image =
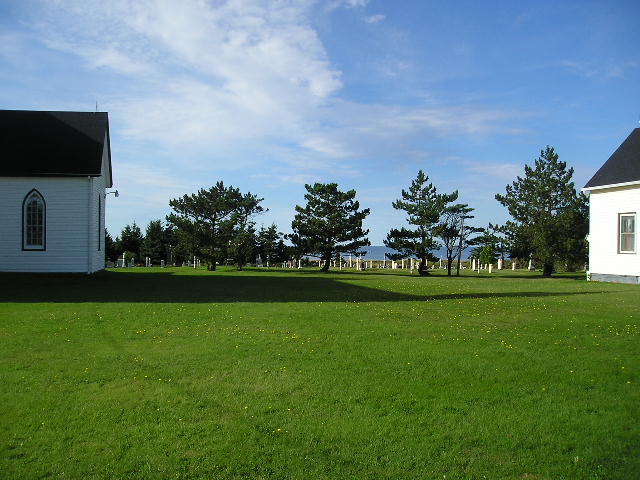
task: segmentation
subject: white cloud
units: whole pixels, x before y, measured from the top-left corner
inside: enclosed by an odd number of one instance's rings
[[[277,2],[271,5],[258,1],[231,0],[216,7],[200,2],[180,3],[148,0],[132,4],[115,0],[111,2],[65,2],[54,6],[40,32],[49,47],[79,55],[91,67],[111,70],[128,76],[134,81],[147,86],[148,94],[123,95],[117,105],[123,108],[128,133],[141,139],[146,133],[150,141],[192,142],[199,133],[209,139],[269,135],[278,131],[282,124],[299,121],[309,109],[321,104],[341,87],[340,73],[331,67],[325,48],[307,21],[311,2]],[[107,24],[114,28],[105,30]]]
[[[610,59],[604,62],[586,61],[581,61],[566,59],[547,63],[533,65],[529,67],[531,70],[550,69],[559,69],[571,74],[589,79],[592,78],[604,79],[613,78],[624,78],[629,72],[640,68],[640,63],[636,60],[616,60]]]
[[[505,162],[476,162],[465,160],[463,162],[466,170],[471,172],[475,175],[479,175],[485,177],[489,177],[494,180],[510,183],[515,180],[518,175],[523,175],[524,171],[524,165]]]
[[[366,7],[370,0],[330,0],[326,5],[326,9],[330,11],[339,8],[343,7],[350,8],[361,8]]]
[[[88,69],[109,72],[121,76],[118,93],[100,104],[111,111],[115,134],[171,152],[183,162],[219,160],[225,152],[251,145],[285,165],[299,167],[315,175],[322,170],[344,169],[339,160],[361,157],[405,147],[404,141],[410,138],[465,134],[520,133],[512,124],[515,113],[481,106],[402,106],[358,103],[337,98],[342,88],[341,72],[332,65],[328,53],[310,22],[316,2],[312,0],[284,0],[276,2],[249,0],[175,2],[168,0],[112,1],[68,0],[45,3],[51,8],[38,10],[37,32],[48,47],[80,56]],[[343,0],[330,5],[352,8],[366,7],[366,0]],[[246,162],[226,163],[218,168],[246,168]]]
[[[377,15],[368,16],[364,18],[364,21],[369,24],[375,24],[380,22],[386,19],[386,16],[381,14],[375,14]]]

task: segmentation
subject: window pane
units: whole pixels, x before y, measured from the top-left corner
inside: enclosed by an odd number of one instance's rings
[[[634,251],[635,235],[633,234],[621,234],[620,241],[621,241],[620,250],[626,252],[630,252]]]
[[[40,198],[34,194],[32,197],[27,200],[25,216],[26,226],[25,224],[26,245],[31,246],[44,246],[44,206]]]
[[[620,229],[621,233],[634,233],[635,231],[635,218],[636,217],[628,215],[630,216],[621,216],[620,219]]]

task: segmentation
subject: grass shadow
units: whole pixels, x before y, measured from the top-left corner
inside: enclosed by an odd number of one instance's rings
[[[387,302],[410,301],[437,301],[507,297],[516,298],[573,295],[603,292],[558,292],[524,291],[423,294],[402,293],[359,285],[330,276],[301,274],[294,272],[284,275],[256,272],[243,272],[243,274],[205,273],[184,274],[186,271],[166,270],[161,272],[119,271],[105,271],[93,275],[75,274],[29,274],[7,273],[0,274],[0,302],[31,303],[79,303],[86,302],[109,303],[221,303],[244,302],[284,303],[289,302]]]

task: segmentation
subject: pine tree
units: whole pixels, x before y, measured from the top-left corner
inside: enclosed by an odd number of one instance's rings
[[[174,211],[166,217],[170,225],[176,229],[181,245],[185,246],[194,254],[204,259],[209,269],[215,270],[217,261],[223,261],[225,256],[232,250],[236,261],[244,265],[246,250],[246,235],[252,225],[251,219],[253,215],[264,210],[259,204],[262,200],[249,193],[244,195],[237,188],[224,186],[223,181],[218,181],[216,185],[207,190],[200,189],[197,193],[170,200],[169,204]]]
[[[447,275],[451,276],[453,260],[457,257],[457,266],[456,275],[459,276],[462,251],[474,241],[470,236],[482,230],[468,225],[466,221],[475,217],[470,214],[474,209],[465,204],[456,204],[445,207],[441,222],[436,228],[437,235],[442,241],[445,248],[447,260]]]
[[[105,249],[105,254],[106,260],[110,261],[114,261],[118,258],[118,253],[116,241],[115,242],[106,228],[105,229],[105,243],[104,241]]]
[[[506,207],[514,220],[507,226],[514,244],[530,251],[533,259],[543,265],[543,276],[550,276],[554,269],[555,262],[560,260],[565,261],[586,256],[585,237],[588,231],[588,216],[587,199],[585,195],[577,192],[572,181],[573,168],[567,169],[566,163],[561,161],[552,147],[547,146],[536,160],[533,168],[525,164],[525,177],[519,177],[510,185],[506,185],[506,195],[496,194],[495,198]]]
[[[257,234],[253,217],[257,214],[263,213],[266,210],[259,204],[264,200],[248,192],[247,194],[241,196],[235,212],[232,217],[232,225],[231,239],[228,244],[229,248],[228,256],[234,259],[238,269],[242,270],[243,266],[254,256],[257,246]]]
[[[281,241],[282,235],[278,230],[276,225],[273,224],[266,228],[261,227],[257,234],[257,251],[261,258],[269,264],[272,264],[281,260],[277,258],[278,242]]]
[[[384,245],[399,252],[405,257],[414,256],[421,260],[417,272],[422,276],[428,275],[427,260],[436,260],[431,252],[440,247],[435,238],[438,233],[439,223],[447,205],[457,199],[458,195],[457,191],[450,194],[438,194],[435,186],[428,182],[428,177],[419,169],[416,179],[412,181],[408,191],[402,190],[402,198],[393,202],[392,207],[397,210],[403,210],[407,213],[406,221],[412,228],[403,227],[391,230],[384,241]]]
[[[157,262],[165,258],[166,252],[164,229],[161,220],[151,220],[146,228],[144,240],[142,242],[140,252],[142,257],[149,257],[152,261]]]
[[[350,190],[346,192],[339,191],[336,183],[321,184],[316,182],[313,186],[305,184],[307,204],[303,207],[296,205],[296,214],[292,223],[293,233],[288,236],[297,251],[304,254],[308,254],[320,257],[323,263],[322,270],[328,271],[331,259],[338,253],[356,254],[362,247],[371,245],[367,238],[368,230],[363,230],[362,225],[363,221],[370,212],[369,208],[360,210],[359,202],[355,200],[356,190]]]
[[[122,253],[128,253],[132,258],[140,259],[141,257],[140,251],[144,237],[140,228],[134,221],[131,225],[126,225],[121,232],[119,239],[120,248]]]

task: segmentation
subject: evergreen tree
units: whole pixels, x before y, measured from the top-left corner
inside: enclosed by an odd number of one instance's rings
[[[257,239],[255,227],[251,224],[239,230],[233,237],[229,244],[227,254],[228,258],[233,259],[234,262],[239,271],[240,270],[255,257],[257,246]]]
[[[106,260],[111,261],[116,261],[119,253],[117,249],[117,245],[106,228],[105,229],[105,239],[104,243],[105,247],[105,254]]]
[[[474,239],[473,244],[478,246],[471,252],[474,258],[478,258],[482,264],[492,263],[498,258],[504,259],[504,255],[507,249],[505,239],[502,235],[503,228],[489,223],[488,227],[478,229],[479,236]]]
[[[140,228],[134,221],[132,225],[126,225],[121,232],[119,237],[120,247],[120,251],[123,253],[129,253],[133,257],[137,259],[141,259],[140,251],[144,237]]]
[[[462,251],[473,242],[470,236],[482,230],[464,223],[475,216],[469,214],[474,210],[466,204],[456,204],[445,207],[442,217],[442,221],[436,229],[437,234],[442,241],[446,251],[447,263],[447,275],[451,276],[452,265],[455,258],[457,258],[457,270],[456,275],[459,276]]]
[[[276,224],[273,224],[266,228],[261,227],[257,235],[257,252],[261,257],[263,261],[272,264],[283,260],[279,259],[277,253],[278,247],[282,237],[282,233],[278,232]]]
[[[164,227],[163,235],[165,243],[165,251],[164,253],[166,261],[171,265],[190,260],[190,259],[194,254],[194,247],[192,246],[191,237],[174,226],[168,223]]]
[[[248,193],[241,197],[232,219],[233,220],[232,237],[229,243],[229,256],[235,260],[236,265],[239,270],[255,255],[257,244],[254,216],[266,210],[259,204],[264,200],[255,195]]]
[[[428,178],[421,169],[417,175],[416,179],[412,181],[408,191],[402,190],[402,198],[393,202],[393,208],[397,210],[404,210],[407,216],[406,220],[410,228],[403,227],[391,230],[384,241],[384,245],[399,252],[405,257],[414,256],[421,260],[417,271],[421,276],[428,275],[427,260],[436,260],[431,251],[440,247],[435,239],[437,235],[441,217],[449,203],[456,200],[458,196],[457,191],[450,194],[438,194],[435,185],[428,183]]]
[[[141,246],[141,257],[150,257],[153,262],[160,262],[160,260],[164,259],[166,254],[165,237],[165,231],[160,220],[151,220],[146,228],[145,236]]]
[[[478,257],[481,264],[485,265],[492,264],[496,261],[497,256],[493,245],[489,244],[485,244],[479,248]]]
[[[336,183],[321,184],[316,182],[313,186],[307,184],[305,197],[307,204],[303,207],[296,205],[296,214],[292,223],[293,233],[288,237],[299,252],[320,257],[323,263],[322,270],[328,271],[331,259],[338,253],[356,254],[362,247],[371,245],[367,238],[368,230],[363,230],[362,225],[363,221],[370,212],[369,208],[360,210],[359,202],[355,200],[356,190],[350,190],[346,192],[339,191]]]
[[[533,168],[525,164],[525,176],[517,178],[511,185],[507,185],[505,195],[496,194],[495,198],[508,209],[513,221],[508,227],[519,245],[525,245],[530,249],[533,259],[543,265],[543,276],[550,276],[554,269],[555,261],[565,261],[586,255],[584,240],[588,231],[588,216],[587,199],[584,194],[576,192],[572,179],[573,168],[567,169],[566,163],[561,161],[552,147],[547,146],[536,160]]]
[[[264,210],[259,204],[262,200],[249,193],[244,195],[236,188],[226,186],[220,181],[208,190],[200,189],[197,193],[170,200],[169,205],[175,211],[167,216],[167,221],[178,230],[182,245],[188,246],[192,253],[204,259],[210,270],[215,270],[217,261],[222,261],[227,254],[232,250],[237,262],[243,263],[245,258],[246,236],[252,226],[251,216]]]
[[[282,236],[277,242],[273,260],[274,263],[278,263],[285,262],[290,259],[292,255],[291,248],[285,244]]]
[[[518,259],[522,262],[528,261],[532,255],[532,246],[529,238],[521,234],[521,230],[515,222],[511,221],[508,221],[500,227],[505,237],[505,245],[511,259],[513,260]]]

